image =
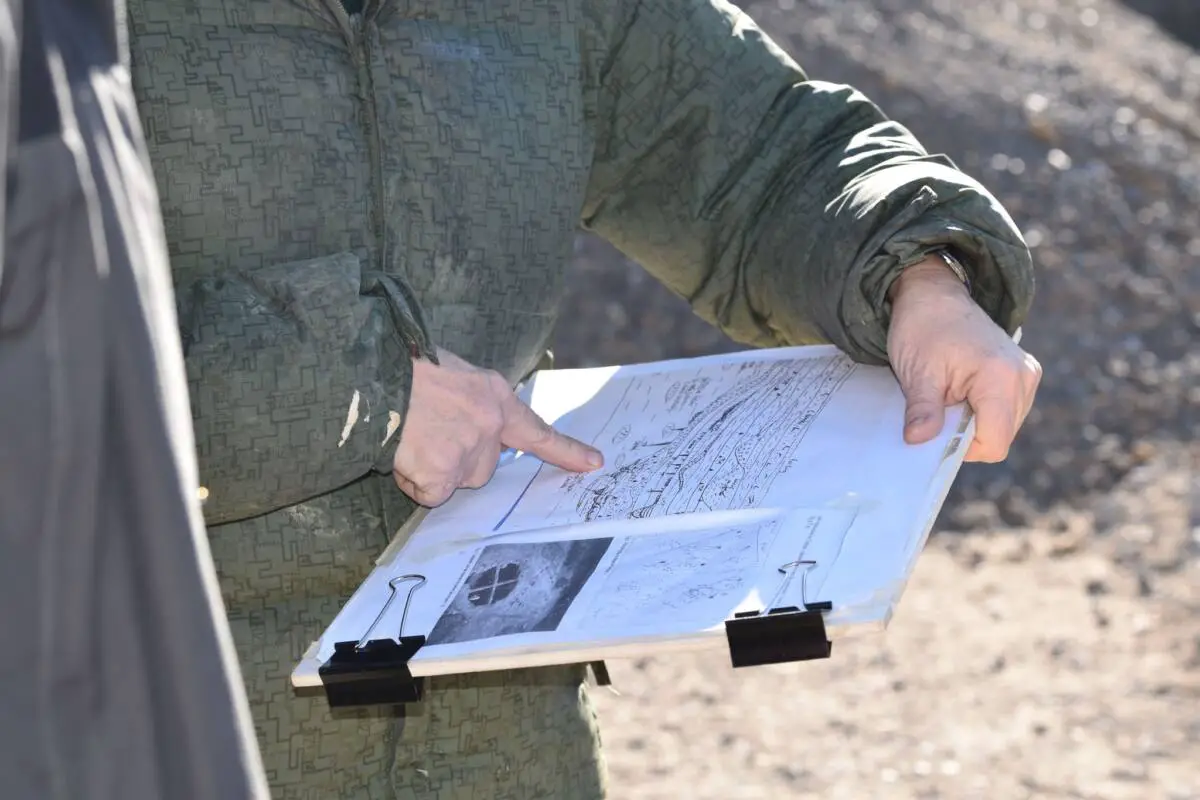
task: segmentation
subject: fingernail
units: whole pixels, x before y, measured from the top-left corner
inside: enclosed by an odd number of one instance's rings
[[[593,450],[587,454],[586,460],[589,466],[594,467],[600,467],[603,463],[603,457],[600,452]]]
[[[908,421],[908,427],[913,428],[918,427],[926,423],[929,419],[929,417],[923,415],[914,417]]]

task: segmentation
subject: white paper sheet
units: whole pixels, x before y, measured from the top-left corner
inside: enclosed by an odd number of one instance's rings
[[[448,504],[431,511],[399,552],[373,572],[292,676],[296,685],[319,685],[316,669],[332,652],[334,643],[362,637],[389,596],[388,581],[400,574],[421,574],[426,581],[412,593],[403,633],[428,637],[410,665],[415,675],[567,662],[723,644],[723,623],[735,613],[820,600],[834,603],[826,623],[835,637],[887,623],[962,457],[971,428],[962,408],[950,409],[942,435],[926,445],[909,446],[902,439],[904,399],[890,370],[857,365],[830,346],[748,352],[619,368],[553,371],[538,374],[528,392],[532,408],[563,431],[602,449],[607,465],[593,473],[574,475],[523,455],[500,467],[487,487],[457,493]],[[397,636],[404,598],[398,597],[371,637]]]

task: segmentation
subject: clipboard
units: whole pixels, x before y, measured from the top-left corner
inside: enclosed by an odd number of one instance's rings
[[[391,591],[374,620],[357,641],[349,640],[336,643],[332,654],[318,670],[328,705],[333,708],[379,705],[400,705],[421,701],[424,690],[424,678],[412,675],[408,662],[426,643],[425,635],[405,635],[404,631],[413,594],[427,582],[424,575],[409,573],[389,580],[388,585]],[[800,572],[802,606],[770,607],[762,610],[739,612],[724,623],[731,665],[736,668],[829,658],[833,647],[825,627],[824,614],[833,608],[829,601],[810,602],[807,598],[807,575],[818,563],[813,560],[795,560],[778,568],[786,577],[775,597],[782,595],[791,576]],[[387,616],[403,585],[407,585],[396,637],[371,637]],[[596,685],[611,686],[611,679],[605,661],[588,662]]]
[[[900,436],[906,402],[891,371],[855,364],[831,347],[814,345],[627,366],[547,372],[531,378],[528,403],[543,419],[576,438],[605,446],[608,463],[595,473],[567,474],[524,454],[504,453],[490,483],[407,520],[371,572],[293,669],[291,683],[296,694],[325,694],[331,707],[415,703],[426,692],[424,677],[570,664],[589,665],[598,685],[611,685],[604,661],[701,650],[728,658],[733,668],[831,658],[834,640],[886,629],[965,454],[974,419],[965,406],[948,408],[943,432],[925,444],[909,447]]]

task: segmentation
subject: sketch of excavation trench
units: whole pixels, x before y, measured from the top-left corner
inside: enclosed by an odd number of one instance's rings
[[[786,471],[813,421],[854,369],[853,363],[841,356],[822,358],[723,366],[717,375],[677,378],[666,393],[673,410],[695,404],[697,409],[683,427],[663,427],[660,438],[631,436],[629,430],[602,431],[595,443],[616,449],[615,470],[568,476],[561,485],[582,521],[651,517],[703,511],[751,508],[767,494],[775,477]],[[652,388],[638,378],[631,379],[623,404],[632,406]],[[743,431],[764,431],[746,435]]]

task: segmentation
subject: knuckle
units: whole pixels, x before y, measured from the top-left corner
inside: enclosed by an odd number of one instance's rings
[[[430,476],[423,480],[416,483],[414,487],[416,495],[415,499],[423,505],[432,507],[442,504],[448,500],[458,486],[456,481],[447,480],[441,477]]]
[[[394,473],[394,480],[398,488],[405,494],[411,498],[416,499],[417,491],[414,485],[407,478],[400,474]]]
[[[910,406],[915,415],[927,415],[935,412],[942,407],[941,398],[933,393],[914,397],[910,404]]]
[[[456,455],[450,446],[446,445],[427,452],[421,472],[421,484],[428,484],[443,481],[444,477],[452,472],[456,465]]]
[[[491,402],[491,399],[487,392],[479,389],[479,387],[474,387],[469,390],[463,392],[457,399],[462,409],[467,416],[471,418],[477,418]]]
[[[474,434],[477,439],[494,438],[498,436],[504,425],[504,416],[502,407],[496,395],[489,391],[474,393],[468,400],[469,405],[468,412],[475,429]]]
[[[481,433],[489,440],[496,440],[500,435],[504,427],[504,413],[499,403],[492,402],[486,404],[480,411],[479,422]]]
[[[482,370],[481,377],[488,392],[494,397],[501,397],[505,394],[511,391],[508,383],[500,373],[494,370]]]
[[[409,495],[421,503],[428,492],[430,487],[437,485],[437,477],[430,474],[412,475],[408,480]]]
[[[1019,378],[1023,370],[1022,362],[1005,353],[993,355],[986,360],[984,366],[984,374],[996,380],[1014,381]]]
[[[495,469],[483,467],[474,471],[463,484],[466,488],[477,489],[481,488],[489,482]]]
[[[539,416],[535,414],[530,414],[530,424],[532,441],[535,446],[545,445],[555,438],[556,433],[554,429]]]
[[[439,447],[431,449],[422,460],[422,467],[417,481],[418,485],[425,487],[455,482],[455,477],[460,471],[465,449],[456,444],[446,443]]]
[[[419,490],[418,502],[428,507],[436,507],[442,505],[451,497],[452,490],[443,484],[436,488]]]

